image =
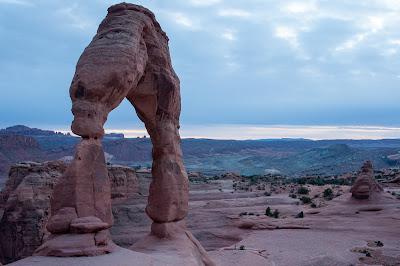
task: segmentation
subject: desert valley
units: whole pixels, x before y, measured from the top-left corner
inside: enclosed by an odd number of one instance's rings
[[[291,154],[300,150],[303,155],[332,149],[331,145],[347,147],[329,158],[321,156],[314,175],[307,171],[301,176],[288,174],[272,173],[245,175],[232,171],[220,174],[220,165],[208,164],[216,171],[211,174],[203,174],[204,166],[196,168],[194,163],[188,175],[190,183],[188,228],[212,257],[217,265],[294,265],[398,265],[400,261],[400,232],[395,224],[400,221],[400,167],[392,155],[398,152],[396,140],[366,141],[325,141],[326,149],[306,140],[249,141],[239,142],[235,145],[233,141],[184,140],[182,146],[192,152],[197,150],[198,154],[192,154],[192,161],[203,159],[206,152],[198,151],[196,142],[201,142],[203,148],[212,146],[217,151],[208,153],[209,158],[244,156],[249,153],[250,144],[254,155],[258,150],[280,149],[282,154]],[[75,137],[24,127],[13,127],[20,130],[14,134],[2,135],[0,139],[9,138],[32,139],[14,143],[11,150],[3,144],[1,154],[12,164],[9,176],[3,178],[3,188],[0,196],[0,235],[2,263],[9,263],[30,256],[49,235],[46,224],[50,216],[50,196],[54,186],[63,174],[72,155]],[[110,231],[113,241],[120,247],[128,248],[149,233],[151,222],[145,212],[151,176],[150,168],[138,164],[146,164],[151,156],[151,144],[145,139],[126,139],[118,134],[104,140],[105,150],[109,149],[108,170],[111,183],[111,193],[114,224]],[[349,154],[377,154],[381,150],[385,150],[389,157],[378,157],[386,168],[375,168],[370,174],[385,189],[368,199],[356,199],[351,196],[351,189],[360,172],[363,162],[358,162],[358,169],[352,168],[356,161],[345,166]],[[222,147],[229,146],[231,150],[220,148],[226,152],[222,156],[213,144],[206,143],[220,142]],[[58,260],[56,264],[84,263],[78,257],[71,261]],[[125,166],[114,163],[115,157],[129,159],[118,162],[129,163]],[[120,146],[131,147],[131,159]],[[17,151],[27,157],[10,157]],[[320,174],[327,170],[331,169],[332,174]],[[254,169],[251,163],[244,171]],[[364,147],[368,151],[360,152],[360,147]],[[121,153],[115,155],[110,152],[116,150]],[[45,162],[55,154],[53,161]],[[264,154],[265,162],[269,162],[268,156]],[[367,156],[358,160],[367,160]]]

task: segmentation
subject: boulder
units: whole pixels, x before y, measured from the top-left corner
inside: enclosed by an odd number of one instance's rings
[[[88,217],[82,217],[72,220],[70,225],[72,234],[73,233],[91,233],[100,231],[109,228],[110,226],[109,224],[102,222],[102,220],[97,217],[90,216]]]
[[[70,227],[71,223],[74,219],[78,218],[75,208],[69,207],[65,207],[61,209],[60,209],[56,215],[52,216],[48,222],[46,227],[49,232],[54,233],[67,233],[70,231]]]

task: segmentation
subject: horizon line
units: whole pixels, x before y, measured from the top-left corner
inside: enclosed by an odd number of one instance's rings
[[[223,124],[210,124],[206,125],[182,125],[180,129],[180,135],[182,139],[187,139],[191,138],[196,139],[234,140],[254,140],[271,139],[275,140],[288,139],[323,140],[369,140],[396,139],[400,139],[400,127],[388,126],[373,126],[369,125],[363,126],[329,126],[325,125],[321,126],[317,125],[269,125]],[[105,133],[120,133],[124,134],[125,138],[150,137],[144,126],[130,129],[112,128],[106,128]],[[68,133],[75,135],[69,130],[65,130],[53,129],[57,132]]]

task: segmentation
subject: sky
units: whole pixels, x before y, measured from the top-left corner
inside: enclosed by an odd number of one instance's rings
[[[398,86],[400,79],[400,0],[304,0],[300,1],[270,0],[150,0],[134,2],[148,8],[155,13],[157,19],[168,36],[173,67],[181,80],[182,109],[181,118],[181,137],[199,137],[233,139],[277,138],[281,137],[322,139],[343,138],[400,138],[400,90]],[[98,26],[107,13],[107,8],[120,1],[92,0],[79,1],[67,0],[0,0],[0,123],[1,128],[18,124],[47,129],[68,131],[73,117],[70,110],[69,88],[78,58],[94,36]],[[105,126],[108,132],[124,131],[127,136],[144,135],[145,131],[132,106],[125,100],[120,106],[111,112]]]

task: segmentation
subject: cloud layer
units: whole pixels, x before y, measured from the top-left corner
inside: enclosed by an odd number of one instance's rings
[[[356,125],[400,126],[398,117],[400,92],[397,85],[400,80],[400,30],[400,6],[399,1],[391,0],[343,1],[308,0],[300,1],[282,1],[174,0],[170,1],[151,0],[137,2],[152,10],[170,38],[170,49],[174,68],[181,80],[182,102],[182,123],[190,125],[213,124],[243,124],[266,125],[280,124],[297,125]],[[72,119],[68,94],[68,88],[73,75],[76,62],[85,47],[94,35],[97,27],[106,14],[107,6],[121,1],[92,0],[80,1],[42,0],[38,1],[10,0],[0,0],[0,34],[2,41],[0,52],[0,80],[3,96],[0,100],[1,119],[0,127],[17,123],[35,125],[68,125]],[[130,105],[126,102],[110,114],[108,128],[122,128],[141,124]]]

